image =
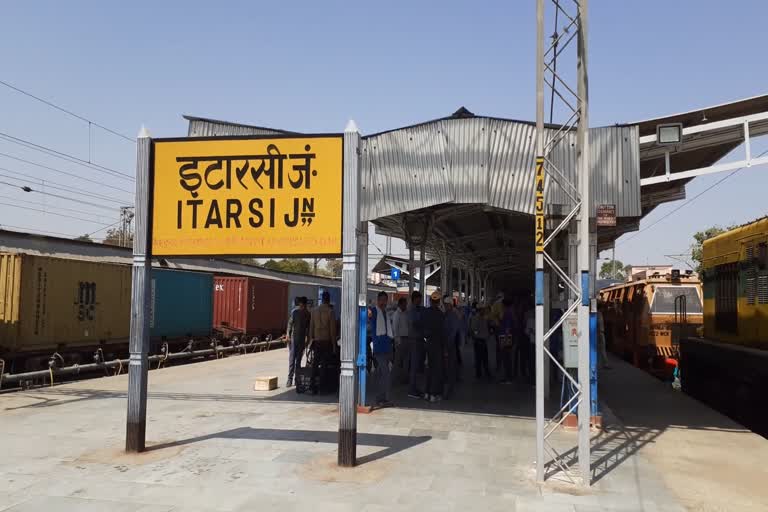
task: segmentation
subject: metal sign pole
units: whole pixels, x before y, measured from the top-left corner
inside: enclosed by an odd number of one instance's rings
[[[339,466],[352,467],[356,462],[356,435],[357,423],[356,390],[357,376],[355,367],[358,348],[358,306],[359,294],[366,290],[359,290],[360,282],[361,263],[358,253],[358,233],[360,226],[359,192],[360,188],[360,135],[354,121],[349,121],[344,133],[344,159],[343,194],[345,205],[343,209],[343,232],[342,241],[343,249],[341,335],[341,359],[339,402],[339,419],[338,462]],[[363,260],[362,264],[367,264],[367,260]]]
[[[126,438],[126,452],[141,452],[145,450],[149,338],[151,267],[151,230],[149,225],[150,191],[151,140],[147,131],[143,127],[137,139],[137,162],[135,204],[135,215],[136,223],[133,246],[132,291],[129,348],[128,388]]]
[[[589,241],[590,237],[589,222],[591,211],[589,171],[590,172],[588,122],[587,34],[587,8],[588,0],[579,0],[579,27],[577,49],[577,92],[579,99],[579,119],[577,129],[577,173],[581,206],[578,219],[578,262],[580,273],[581,303],[578,309],[578,330],[579,334],[578,353],[578,379],[582,395],[578,410],[578,461],[583,485],[590,485],[590,402],[590,250]]]
[[[535,362],[536,370],[535,374],[536,400],[535,408],[536,412],[536,479],[539,483],[544,481],[545,462],[544,457],[544,329],[544,259],[543,255],[544,247],[544,184],[543,180],[544,150],[544,0],[537,0],[537,53],[536,86],[537,93],[536,140],[537,159],[536,163],[535,194],[536,231],[535,252]]]

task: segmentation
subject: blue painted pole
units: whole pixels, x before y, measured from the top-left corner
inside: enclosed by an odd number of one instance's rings
[[[366,402],[367,353],[367,309],[364,305],[359,307],[359,322],[358,341],[359,345],[357,362],[359,381],[359,392],[358,405],[365,406]]]
[[[598,394],[598,382],[597,377],[598,355],[597,348],[598,326],[597,313],[591,310],[590,315],[590,338],[589,336],[590,343],[590,409],[592,417],[599,415]]]

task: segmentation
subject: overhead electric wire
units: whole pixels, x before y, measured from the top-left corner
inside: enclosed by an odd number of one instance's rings
[[[87,219],[70,215],[58,213],[54,213],[41,209],[7,203],[0,202],[0,206],[5,206],[34,211],[46,214],[52,214],[58,217],[64,217],[85,222],[95,223],[101,225],[103,221],[95,221],[91,219]]]
[[[105,229],[107,229],[115,226],[121,223],[122,219],[118,221],[108,225],[106,225],[95,231],[88,233],[84,235],[89,237],[96,233],[97,233]]]
[[[69,186],[48,180],[39,179],[35,180],[32,180],[25,178],[29,175],[1,167],[0,170],[25,177],[21,178],[0,173],[0,177],[3,177],[23,182],[55,189],[75,194],[102,200],[123,206],[125,206],[125,201],[121,201],[120,199],[90,192],[86,192]],[[37,191],[44,194],[46,192]]]
[[[71,212],[85,214],[91,214],[97,217],[102,218],[102,222],[105,218],[104,215],[93,212],[86,211],[69,208],[53,205],[49,205],[42,203],[34,201],[30,201],[9,196],[1,195],[0,194],[0,198],[23,203],[30,204],[36,206],[40,206],[48,210],[58,210]],[[55,211],[45,212],[48,213],[56,213]]]
[[[82,205],[86,205],[112,211],[114,211],[114,207],[110,207],[78,199],[33,189],[27,186],[22,186],[10,183],[4,181],[0,181],[0,184],[20,189],[26,193],[32,193],[32,192],[65,200],[75,202]]]
[[[69,172],[20,158],[6,153],[0,152],[0,156],[4,156],[18,161],[42,168],[65,175],[95,184],[132,195],[134,192],[110,185]]]
[[[32,94],[13,85],[7,82],[0,80],[0,84],[1,84],[13,90],[36,100],[64,113],[97,127],[105,131],[122,138],[131,142],[136,143],[136,139],[127,136],[112,129],[102,125],[84,117],[57,105],[49,101]]]
[[[81,165],[90,169],[114,176],[115,177],[129,181],[135,181],[134,177],[127,173],[104,166],[55,150],[51,148],[0,132],[0,137],[9,142],[15,143],[27,148],[35,150],[57,158],[59,158],[74,164]]]
[[[668,218],[673,214],[694,201],[704,194],[717,186],[745,168],[741,166],[694,196],[669,212],[648,226],[640,230],[632,236],[615,245],[622,245],[632,240],[641,234]],[[768,153],[766,149],[755,158],[759,158]]]

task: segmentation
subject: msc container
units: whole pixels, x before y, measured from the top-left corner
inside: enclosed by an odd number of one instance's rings
[[[130,266],[11,253],[0,253],[0,354],[6,353],[15,354],[53,351],[82,346],[96,345],[106,342],[126,342],[128,338],[131,290],[131,270]]]
[[[341,289],[337,287],[319,287],[316,299],[319,305],[322,301],[322,295],[324,292],[328,292],[330,296],[330,302],[333,307],[334,314],[337,320],[340,319],[341,313]]]
[[[153,269],[151,275],[151,299],[150,322],[151,336],[161,338],[174,338],[206,336],[210,334],[213,321],[213,274],[163,269]]]
[[[261,336],[268,334],[278,336],[284,333],[287,323],[288,283],[283,281],[271,280],[247,277],[216,276],[214,280],[214,327],[221,330],[232,330],[242,332],[248,335]]]

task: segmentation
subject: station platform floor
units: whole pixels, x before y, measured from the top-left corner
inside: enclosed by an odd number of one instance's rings
[[[151,371],[147,432],[149,451],[135,456],[124,453],[127,376],[108,377],[21,392],[0,394],[0,511],[114,512],[321,511],[389,512],[395,510],[567,511],[572,512],[625,511],[669,512],[676,511],[765,510],[768,494],[763,466],[768,457],[768,442],[647,375],[617,360],[602,375],[601,390],[608,426],[592,438],[593,485],[589,490],[571,484],[562,473],[556,473],[541,486],[534,481],[535,436],[532,388],[522,384],[511,386],[475,382],[467,366],[456,399],[433,404],[406,398],[404,386],[396,387],[396,407],[358,416],[358,468],[343,469],[336,467],[336,396],[305,396],[281,387],[271,392],[253,392],[255,376],[277,375],[283,386],[288,352],[283,349]],[[559,430],[552,441],[566,458],[575,458],[576,432]]]

